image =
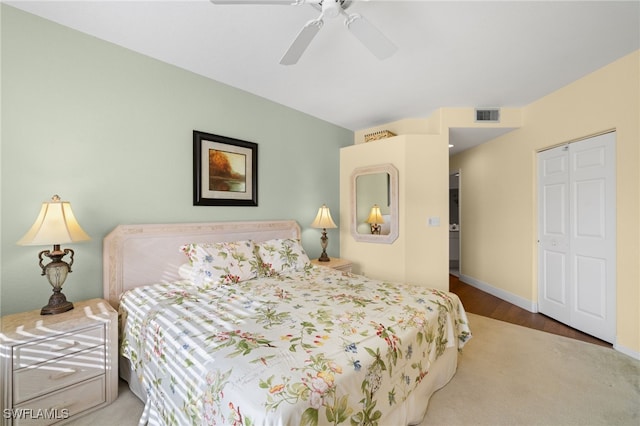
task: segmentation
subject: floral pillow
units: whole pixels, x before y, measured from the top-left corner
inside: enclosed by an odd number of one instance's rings
[[[257,244],[259,256],[262,262],[262,271],[264,275],[272,275],[287,271],[302,270],[311,266],[310,261],[299,240],[293,239],[274,239],[263,242]]]
[[[256,256],[255,249],[255,245],[253,241],[248,240],[244,241],[237,241],[224,243],[228,253],[233,262],[238,266],[239,272],[237,275],[240,279],[237,281],[243,281],[257,277],[259,269],[260,259]]]
[[[191,266],[190,278],[192,282],[198,286],[216,284],[230,284],[254,278],[258,275],[259,260],[255,257],[255,246],[253,241],[245,241],[210,243],[192,243],[181,246],[180,250],[185,253]]]

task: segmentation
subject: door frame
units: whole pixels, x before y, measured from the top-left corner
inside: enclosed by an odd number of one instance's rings
[[[456,170],[449,170],[449,177],[457,175],[458,184],[457,188],[458,188],[458,240],[458,275],[460,276],[462,273],[462,207],[462,172],[460,168]],[[449,185],[449,189],[451,189],[451,185]]]

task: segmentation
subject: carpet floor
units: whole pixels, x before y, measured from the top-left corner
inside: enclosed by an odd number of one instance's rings
[[[447,385],[432,396],[424,419],[420,426],[513,425],[584,426],[597,425],[640,426],[640,361],[634,359],[611,349],[543,332],[472,314],[468,314],[473,337],[464,348],[459,358],[457,373]],[[121,382],[118,399],[107,407],[71,422],[75,426],[136,426],[144,405],[128,389],[126,383]]]
[[[424,421],[419,425],[581,425],[640,425],[640,361],[608,348],[476,315],[468,314],[473,336],[459,357],[458,371],[450,383],[432,396]]]

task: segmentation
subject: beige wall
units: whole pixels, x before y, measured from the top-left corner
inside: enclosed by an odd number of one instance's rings
[[[449,128],[483,128],[491,127],[516,128],[522,125],[521,109],[502,109],[500,123],[475,123],[474,108],[441,108],[427,118],[401,120],[354,132],[354,145],[341,149],[340,175],[341,197],[341,256],[355,262],[354,271],[377,278],[415,283],[448,291],[449,239],[448,225],[449,219]],[[350,234],[350,190],[351,174],[355,168],[390,162],[399,169],[399,226],[400,238],[390,245],[356,242]],[[365,134],[387,130],[400,136],[365,143]],[[438,218],[441,226],[427,226],[429,218]]]
[[[617,130],[617,335],[616,347],[637,357],[640,352],[640,207],[640,148],[640,52],[635,52],[523,108],[523,124],[521,128],[471,150],[466,151],[450,159],[450,169],[461,169],[461,262],[462,274],[501,290],[535,303],[537,299],[536,206],[536,153],[541,150],[610,130]]]
[[[353,242],[347,224],[340,231],[342,257],[353,259],[364,274],[389,279],[420,282],[429,285],[442,282],[441,274],[448,266],[448,238],[446,225],[448,216],[448,193],[441,192],[450,171],[460,170],[461,246],[461,266],[463,277],[494,289],[494,293],[535,311],[537,303],[536,156],[540,150],[612,130],[617,132],[617,310],[616,348],[640,359],[640,51],[637,51],[521,109],[502,109],[500,124],[473,123],[473,108],[441,108],[428,118],[402,120],[354,132],[354,145],[341,149],[341,223],[349,224],[349,179],[352,168],[379,163],[392,162],[400,169],[400,239],[391,246]],[[449,159],[449,168],[442,149],[448,145],[448,128],[510,127],[516,129],[481,146],[463,152]],[[402,136],[364,144],[364,134],[386,129]],[[428,216],[439,216],[443,222],[441,228],[426,228]]]
[[[340,224],[340,256],[354,262],[354,272],[381,279],[412,283],[448,290],[448,135],[404,135],[342,148],[340,158]],[[391,244],[378,244],[354,241],[350,229],[351,181],[354,168],[390,163],[398,169],[399,193],[399,237]],[[439,217],[441,226],[427,227],[428,217]]]
[[[500,119],[498,123],[492,122],[475,122],[475,108],[440,108],[427,118],[405,119],[383,124],[375,127],[359,130],[354,133],[354,144],[365,144],[365,135],[375,132],[387,130],[397,135],[447,135],[450,128],[519,128],[522,124],[522,109],[518,108],[501,108],[500,113]]]

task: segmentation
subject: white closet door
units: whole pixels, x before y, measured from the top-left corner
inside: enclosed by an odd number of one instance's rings
[[[615,244],[615,133],[610,133],[542,152],[538,155],[539,308],[541,312],[573,327],[606,341],[613,342],[615,338],[616,293]]]
[[[570,323],[570,314],[569,271],[569,166],[568,146],[563,146],[538,153],[538,224],[539,234],[538,243],[539,283],[538,288],[539,294],[538,307],[539,311],[566,324]]]

